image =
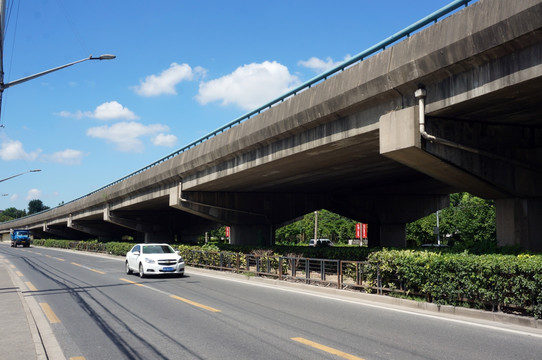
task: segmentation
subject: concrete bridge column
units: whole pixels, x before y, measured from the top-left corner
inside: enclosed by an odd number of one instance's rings
[[[398,223],[394,224],[380,224],[380,245],[386,247],[398,247],[402,248],[406,247],[406,223]]]
[[[147,243],[171,243],[172,241],[172,237],[169,233],[157,232],[145,232],[144,235],[144,242]]]
[[[542,198],[506,198],[506,199],[496,199],[497,221],[497,241],[499,246],[520,246],[521,248],[528,249],[535,251],[542,251]]]
[[[253,224],[251,225],[232,225],[231,228],[230,239],[230,243],[236,245],[272,245],[274,242],[274,229],[272,225],[264,224]]]
[[[380,246],[384,247],[388,247],[405,248],[407,244],[406,243],[406,223],[368,223],[368,237],[369,243],[367,244],[371,247]]]

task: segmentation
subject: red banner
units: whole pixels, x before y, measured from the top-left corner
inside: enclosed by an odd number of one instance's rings
[[[360,239],[361,237],[361,223],[356,223],[356,233],[355,238]]]
[[[227,226],[225,228],[225,234],[228,239],[230,236],[230,228],[231,227]]]
[[[362,238],[365,239],[369,236],[367,236],[368,228],[368,224],[363,223],[362,225],[361,234]]]

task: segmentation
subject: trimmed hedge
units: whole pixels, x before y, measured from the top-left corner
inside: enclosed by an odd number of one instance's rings
[[[466,252],[459,254],[444,254],[435,252],[406,250],[384,250],[369,254],[370,264],[378,265],[383,286],[404,291],[408,295],[419,295],[436,304],[461,305],[469,304],[474,307],[495,310],[525,311],[536,318],[542,318],[542,255],[471,255]]]
[[[35,239],[31,241],[34,245],[41,246],[85,251],[98,252],[102,252],[114,255],[123,256],[132,248],[134,244],[123,242],[113,242],[103,243],[96,240],[84,241],[65,240],[49,239]]]

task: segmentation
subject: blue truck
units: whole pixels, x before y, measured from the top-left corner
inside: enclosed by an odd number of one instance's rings
[[[31,240],[30,235],[30,231],[25,229],[14,229],[11,233],[11,247],[18,247],[16,246],[21,245],[24,247],[29,247],[30,245]]]

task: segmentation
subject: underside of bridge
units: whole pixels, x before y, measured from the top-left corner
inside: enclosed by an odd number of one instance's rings
[[[394,143],[382,151],[390,158],[460,189],[482,197],[496,200],[497,214],[497,240],[500,245],[518,245],[527,249],[542,251],[541,229],[542,219],[542,128],[542,104],[539,99],[542,92],[542,45],[538,43],[531,46],[532,39],[524,43],[519,42],[513,55],[499,56],[487,53],[484,64],[456,74],[425,88],[426,99],[419,106],[424,107],[421,113],[416,109],[402,110],[388,114],[381,121],[387,130],[383,141]],[[399,135],[406,135],[413,140],[399,144],[393,139]],[[420,116],[425,124],[424,130],[420,128]],[[435,106],[442,101],[448,102],[447,106]],[[539,41],[542,37],[539,32],[536,37]],[[425,137],[420,133],[425,130]]]

